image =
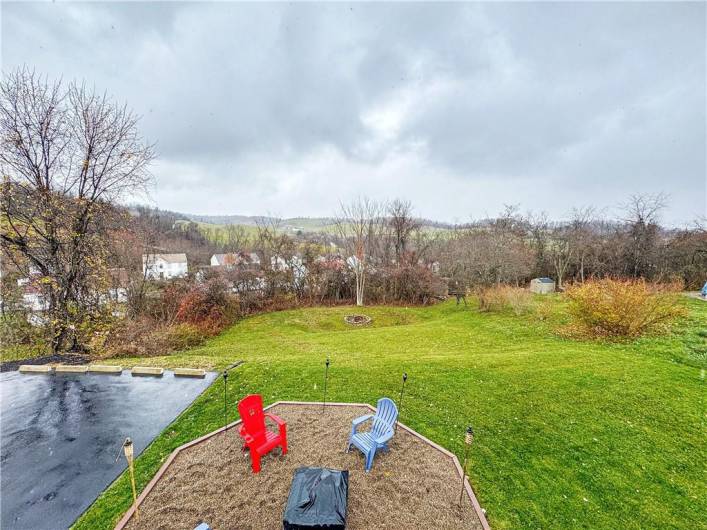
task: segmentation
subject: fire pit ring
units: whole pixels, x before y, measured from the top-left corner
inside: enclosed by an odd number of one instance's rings
[[[356,326],[363,326],[369,324],[372,320],[370,316],[364,315],[358,315],[355,314],[351,315],[347,315],[344,317],[345,323]]]

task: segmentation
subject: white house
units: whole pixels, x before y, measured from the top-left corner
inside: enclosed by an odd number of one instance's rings
[[[295,281],[300,283],[307,274],[307,268],[304,264],[303,260],[298,256],[293,256],[288,260],[287,260],[280,256],[271,256],[271,269],[274,271],[285,271],[292,270]]]
[[[44,295],[43,291],[37,286],[33,284],[28,284],[24,286],[23,299],[23,304],[25,308],[31,311],[45,311],[49,309],[49,302]]]
[[[167,279],[180,278],[186,276],[188,271],[187,257],[185,253],[178,253],[174,254],[151,254],[143,255],[143,273],[147,279]]]
[[[354,255],[352,255],[347,258],[346,259],[346,264],[353,270],[360,266],[360,261],[358,257]]]
[[[260,265],[260,259],[256,253],[253,252],[249,253],[240,251],[235,253],[217,254],[212,255],[210,262],[211,266],[215,267],[220,266],[231,269],[237,267],[247,268],[252,267],[256,267]]]

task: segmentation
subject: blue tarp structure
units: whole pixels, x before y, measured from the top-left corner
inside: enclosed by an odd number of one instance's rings
[[[707,282],[706,282],[701,291],[701,296],[707,298]]]

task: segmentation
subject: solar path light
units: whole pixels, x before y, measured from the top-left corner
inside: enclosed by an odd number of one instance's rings
[[[245,361],[238,361],[233,363],[224,369],[223,374],[222,372],[224,384],[224,428],[226,428],[228,424],[227,401],[227,383],[229,372],[233,369],[241,365]]]
[[[404,391],[406,381],[408,377],[406,372],[404,372],[402,376],[402,383],[398,407],[398,418],[402,417],[401,416],[402,407]],[[394,431],[397,432],[397,426],[399,422],[399,419],[395,424]]]
[[[464,442],[465,446],[464,457],[462,468],[462,479],[460,496],[459,501],[460,506],[462,500],[465,487],[466,469],[468,455],[469,449],[473,442],[474,438],[474,432],[472,426],[468,426],[465,433]]]
[[[326,403],[327,393],[328,371],[330,363],[330,360],[328,356],[327,356],[325,364],[325,373],[324,392],[324,396],[322,412],[324,412]]]

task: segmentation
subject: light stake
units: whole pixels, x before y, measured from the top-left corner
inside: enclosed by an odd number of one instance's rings
[[[223,372],[224,390],[224,429],[227,425],[227,386],[228,370],[224,370]]]
[[[330,360],[328,356],[327,356],[325,364],[325,375],[324,392],[324,396],[323,407],[322,412],[324,412],[326,403],[327,391],[328,371],[330,363]]]
[[[238,361],[233,363],[224,369],[223,374],[222,372],[224,383],[224,428],[226,428],[228,424],[227,419],[227,383],[228,375],[229,371],[239,366],[245,362],[243,361]]]
[[[404,389],[407,378],[408,377],[406,372],[404,372],[402,378],[402,384],[401,388],[400,395],[398,410],[398,418],[400,418],[401,417]],[[397,426],[399,422],[400,421],[396,422],[394,428],[394,432],[397,432]]]
[[[139,513],[137,503],[136,486],[134,474],[134,466],[133,461],[134,453],[134,449],[132,440],[128,436],[125,440],[123,444],[123,449],[125,457],[128,463],[132,489],[133,498],[133,502],[135,507],[135,512],[136,518],[139,518]]]
[[[466,469],[468,455],[469,449],[473,442],[474,438],[474,432],[471,424],[466,430],[464,440],[465,447],[464,458],[462,468],[462,480],[460,496],[459,501],[460,507],[461,504],[465,487]]]

